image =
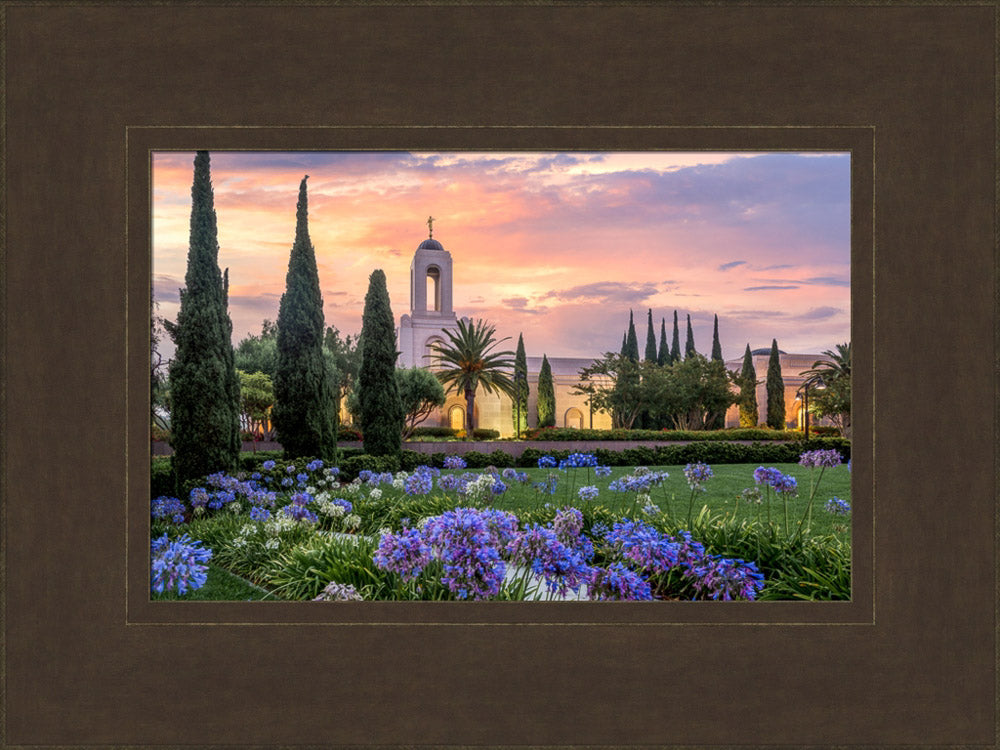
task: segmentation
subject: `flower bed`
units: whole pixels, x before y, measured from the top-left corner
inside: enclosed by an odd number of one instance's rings
[[[267,458],[255,471],[210,475],[183,500],[165,495],[152,500],[155,588],[183,594],[204,580],[197,566],[211,562],[269,589],[274,597],[290,599],[515,599],[580,597],[594,600],[812,598],[849,598],[850,545],[831,535],[812,535],[813,506],[823,472],[839,466],[842,457],[834,450],[803,452],[799,463],[811,476],[808,501],[799,498],[796,479],[774,467],[760,467],[730,513],[713,513],[706,504],[695,517],[695,502],[714,480],[711,467],[693,462],[674,474],[635,466],[626,473],[601,464],[595,454],[573,453],[561,458],[542,455],[528,472],[511,467],[471,471],[461,456],[443,457],[441,468],[421,464],[410,471],[361,470],[349,483],[338,469],[317,460],[282,461]],[[832,498],[815,510],[832,518],[849,512],[848,501]],[[668,489],[683,476],[689,495],[679,501]],[[797,518],[789,519],[790,497],[794,499]],[[817,572],[825,582],[808,581]],[[163,550],[174,549],[163,563]]]

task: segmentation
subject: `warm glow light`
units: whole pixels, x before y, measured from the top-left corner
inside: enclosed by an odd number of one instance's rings
[[[699,351],[710,353],[713,315],[718,314],[724,358],[739,358],[748,342],[752,348],[768,347],[773,337],[786,352],[818,352],[850,339],[850,158],[848,154],[676,152],[612,153],[551,153],[213,152],[211,165],[219,232],[219,266],[229,269],[234,344],[277,314],[293,238],[298,184],[309,173],[309,228],[318,263],[326,320],[346,335],[359,332],[368,276],[376,267],[385,270],[395,318],[409,310],[410,264],[415,247],[427,236],[427,216],[434,215],[434,234],[454,259],[454,308],[457,315],[491,319],[501,336],[524,336],[529,355],[590,357],[619,348],[632,309],[642,352],[645,343],[647,310],[652,309],[657,342],[662,318],[670,339],[674,309],[679,313],[682,347],[689,313]],[[160,315],[175,320],[186,263],[194,153],[158,152],[153,157],[153,284]]]

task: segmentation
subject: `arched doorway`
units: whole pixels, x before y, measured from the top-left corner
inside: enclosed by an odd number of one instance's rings
[[[445,343],[443,338],[437,335],[433,335],[427,339],[425,343],[423,356],[418,366],[428,367],[432,369],[438,367],[439,363],[439,357],[434,348],[436,344],[441,344]]]
[[[465,410],[462,406],[455,405],[450,408],[448,413],[449,419],[449,426],[455,430],[463,430],[465,427]]]
[[[578,408],[573,407],[568,409],[564,417],[564,426],[568,428],[583,429],[583,414]]]

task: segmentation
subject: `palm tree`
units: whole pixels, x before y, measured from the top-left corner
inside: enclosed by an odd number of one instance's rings
[[[488,393],[499,392],[514,397],[515,393],[514,383],[506,370],[514,368],[514,351],[492,352],[495,347],[510,337],[495,340],[495,327],[480,319],[471,323],[462,318],[458,323],[458,333],[444,329],[450,342],[435,342],[432,346],[436,360],[433,365],[439,369],[436,373],[441,383],[447,387],[447,392],[463,393],[466,401],[466,435],[471,438],[474,430],[474,415],[475,395],[479,385]]]
[[[821,353],[828,359],[815,361],[812,368],[800,374],[807,376],[802,388],[815,388],[819,391],[813,398],[816,413],[822,416],[830,416],[840,429],[844,437],[849,437],[851,416],[851,342],[836,345],[836,351],[827,350]]]

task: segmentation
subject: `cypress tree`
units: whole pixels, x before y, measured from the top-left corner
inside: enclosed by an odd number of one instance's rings
[[[785,429],[785,409],[784,386],[782,377],[777,341],[773,338],[770,354],[766,379],[767,405],[767,413],[766,424],[773,429]]]
[[[399,454],[403,421],[402,407],[395,374],[397,356],[394,319],[391,309],[384,271],[377,269],[371,273],[364,307],[360,346],[362,350],[358,379],[361,427],[363,434],[365,452],[371,455]]]
[[[712,346],[711,361],[723,362],[721,346],[719,339],[718,328],[718,317],[716,313],[714,317],[713,344]],[[706,427],[708,429],[723,429],[725,425],[725,411],[710,414]]]
[[[657,363],[662,366],[668,364],[670,360],[670,353],[667,344],[666,338],[665,319],[661,317],[661,327],[659,349],[657,357]]]
[[[625,355],[633,362],[639,362],[639,352],[632,311],[630,311],[630,318],[627,336],[627,342]]]
[[[627,346],[627,332],[623,332],[623,339],[620,354],[623,358],[627,356],[628,347]]]
[[[315,254],[308,232],[307,174],[300,182],[296,211],[296,228],[286,276],[286,288],[281,298],[276,326],[277,362],[274,383],[275,402],[272,411],[272,421],[287,458],[314,457],[330,460],[335,452],[334,401],[324,350],[325,332],[323,306]]]
[[[512,415],[515,437],[519,436],[527,427],[527,415],[528,393],[527,370],[526,357],[523,339],[523,334],[520,333],[515,355],[514,376],[515,398],[513,402]]]
[[[757,378],[750,348],[747,343],[741,372],[739,378],[740,394],[739,407],[740,427],[756,427],[759,419],[756,391]]]
[[[656,341],[651,312],[652,309],[648,310],[647,327],[647,334],[644,359],[653,362],[657,361],[657,350]]]
[[[670,364],[680,361],[679,329],[678,324],[678,317],[676,309],[674,315],[672,342],[670,353]]]
[[[554,387],[551,368],[546,356],[543,353],[543,359],[538,378],[537,408],[538,428],[555,426],[555,400]]]
[[[174,451],[171,463],[178,494],[183,491],[183,483],[215,472],[235,470],[241,445],[239,423],[239,380],[235,370],[232,342],[232,325],[227,308],[227,286],[218,264],[217,225],[208,151],[198,151],[194,161],[189,248],[184,289],[180,290],[180,307],[176,323],[167,327],[176,345],[175,357],[169,368],[171,396],[171,444]]]
[[[718,325],[718,317],[716,313],[714,317],[713,343],[712,348],[711,359],[717,361],[723,361],[721,346],[719,338]]]
[[[687,335],[685,349],[685,359],[686,359],[696,353],[694,341],[693,331],[690,318],[690,313],[687,316]]]

